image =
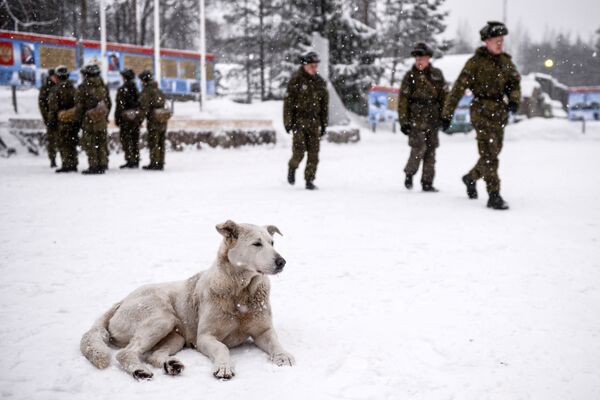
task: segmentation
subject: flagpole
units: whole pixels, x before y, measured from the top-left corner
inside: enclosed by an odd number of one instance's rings
[[[159,14],[159,0],[154,0],[154,53],[155,79],[157,82],[160,89],[161,83],[161,76],[160,53],[160,37]]]
[[[106,52],[107,48],[106,37],[106,7],[105,0],[100,0],[100,45],[101,49],[100,64],[102,77],[105,83],[107,82],[107,56]]]
[[[200,104],[201,110],[205,107],[206,101],[207,82],[206,81],[207,77],[206,70],[206,48],[205,25],[205,4],[204,0],[199,0],[200,14],[200,100],[201,100]]]

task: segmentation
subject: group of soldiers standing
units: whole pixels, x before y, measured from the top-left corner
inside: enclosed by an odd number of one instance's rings
[[[508,209],[508,205],[500,195],[500,179],[498,175],[498,156],[502,148],[504,129],[508,121],[509,112],[515,113],[518,109],[520,100],[520,76],[509,55],[503,52],[503,39],[509,32],[503,23],[490,21],[480,31],[480,37],[484,43],[467,62],[450,92],[442,72],[430,63],[434,52],[426,43],[417,43],[411,53],[415,60],[414,66],[407,72],[402,81],[398,99],[398,114],[401,130],[407,136],[411,152],[405,168],[405,188],[413,189],[413,178],[422,164],[421,186],[424,192],[438,192],[433,185],[435,173],[436,150],[439,145],[438,130],[449,130],[455,108],[467,88],[474,96],[471,106],[471,122],[476,132],[479,158],[476,164],[462,179],[469,198],[474,200],[478,197],[476,181],[483,177],[489,196],[487,207],[499,210]],[[327,105],[328,97],[326,83],[316,72],[319,59],[312,51],[301,58],[301,66],[289,82],[284,103],[284,123],[286,131],[293,134],[292,156],[288,164],[288,182],[293,185],[295,181],[295,172],[306,151],[307,159],[305,173],[306,189],[313,190],[318,161],[319,141],[327,126]]]
[[[47,80],[41,88],[38,100],[40,111],[47,129],[48,153],[52,167],[57,167],[56,157],[59,152],[62,164],[57,173],[78,172],[78,144],[86,152],[89,167],[81,172],[85,174],[104,174],[108,168],[108,118],[112,105],[108,88],[100,76],[100,68],[93,64],[80,69],[84,80],[76,89],[69,77],[69,71],[65,66],[61,66],[49,71]],[[120,129],[120,138],[125,155],[126,163],[119,168],[139,168],[139,148],[140,128],[144,120],[147,120],[148,138],[148,146],[150,150],[150,163],[142,168],[150,170],[160,170],[164,169],[165,137],[170,111],[166,109],[164,96],[149,71],[144,71],[138,76],[143,85],[141,95],[135,82],[135,74],[131,69],[120,72],[124,82],[119,89],[116,98],[115,122]],[[78,137],[81,129],[82,135]]]

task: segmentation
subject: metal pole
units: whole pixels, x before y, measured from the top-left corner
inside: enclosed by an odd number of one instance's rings
[[[205,25],[205,0],[199,0],[200,14],[200,101],[201,99],[200,106],[202,111],[206,103],[207,80],[206,67],[206,48]]]
[[[160,89],[161,83],[161,76],[160,53],[160,37],[159,14],[159,0],[154,0],[154,54],[155,74],[155,78]]]
[[[100,30],[101,60],[100,64],[102,77],[105,83],[107,82],[107,57],[106,50],[107,46],[106,41],[106,7],[105,0],[100,0]]]
[[[17,101],[16,86],[14,85],[12,85],[12,101],[14,110],[17,115],[18,113]]]
[[[507,0],[503,0],[503,22],[506,26],[507,22]]]

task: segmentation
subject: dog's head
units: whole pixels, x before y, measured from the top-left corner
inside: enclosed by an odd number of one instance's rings
[[[277,227],[272,225],[262,226],[247,224],[238,224],[230,220],[216,226],[217,231],[224,237],[223,244],[229,263],[236,268],[243,270],[248,270],[266,274],[276,274],[282,271],[285,265],[286,261],[280,254],[276,252],[273,246],[273,236],[275,233],[282,234]]]

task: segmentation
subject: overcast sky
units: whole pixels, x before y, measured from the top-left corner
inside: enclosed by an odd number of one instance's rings
[[[509,31],[516,26],[519,21],[528,28],[532,39],[537,40],[541,39],[546,31],[553,29],[559,32],[571,32],[573,37],[579,34],[586,42],[600,26],[600,0],[507,0],[508,24]],[[502,21],[504,0],[446,0],[446,9],[450,11],[448,18],[448,27],[443,37],[454,37],[460,20],[464,20],[468,22],[473,31],[474,39],[478,38],[478,31],[489,20],[495,20]]]

